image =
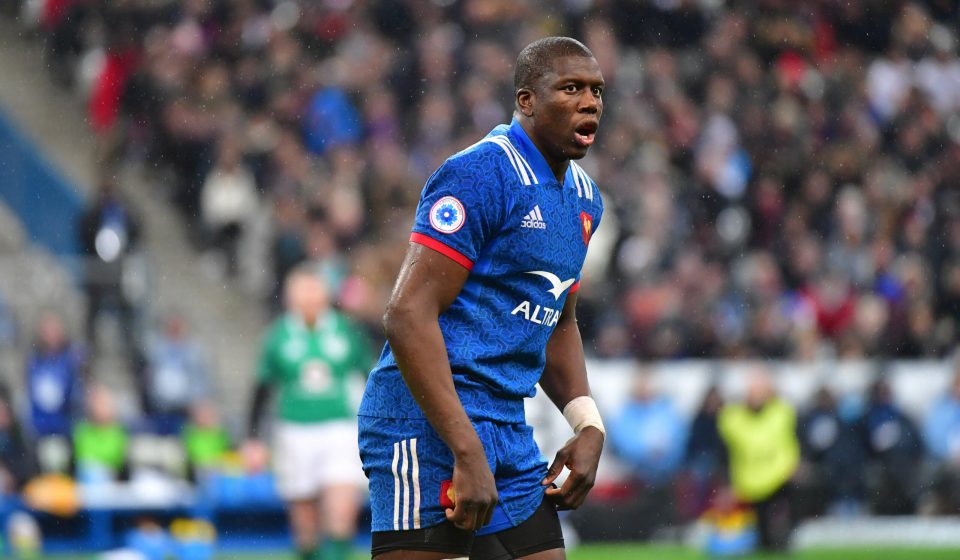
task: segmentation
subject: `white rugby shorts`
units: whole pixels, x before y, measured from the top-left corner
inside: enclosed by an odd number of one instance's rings
[[[323,489],[333,485],[352,484],[365,488],[366,481],[359,456],[357,437],[357,424],[355,420],[336,420],[318,423],[306,424],[281,422],[275,427],[273,463],[278,492],[283,499],[289,501],[315,498]]]

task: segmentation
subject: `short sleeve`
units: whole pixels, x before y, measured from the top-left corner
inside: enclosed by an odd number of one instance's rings
[[[449,158],[428,180],[421,196],[411,237],[411,241],[438,251],[468,269],[472,268],[483,248],[501,230],[506,204],[498,163],[493,151],[478,151]]]

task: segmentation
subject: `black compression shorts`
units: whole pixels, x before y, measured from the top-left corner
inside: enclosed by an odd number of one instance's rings
[[[396,550],[426,551],[443,552],[467,557],[471,560],[511,560],[547,550],[565,547],[557,512],[554,506],[546,498],[531,517],[519,525],[493,534],[476,537],[470,532],[458,529],[449,520],[435,526],[416,530],[373,532],[372,537],[372,555],[374,559],[381,554]]]

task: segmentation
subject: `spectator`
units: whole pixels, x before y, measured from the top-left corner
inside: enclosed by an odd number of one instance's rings
[[[611,449],[628,464],[635,478],[647,487],[660,487],[670,482],[680,466],[687,443],[688,426],[669,398],[658,394],[648,373],[640,371],[636,374],[629,400],[619,412],[611,419],[608,432]]]
[[[86,335],[90,347],[97,348],[97,321],[103,311],[112,310],[118,314],[121,334],[125,344],[125,350],[131,357],[138,344],[135,303],[132,299],[124,279],[130,271],[131,258],[137,250],[140,236],[140,222],[119,195],[115,180],[107,176],[101,183],[93,201],[79,218],[78,235],[84,262],[84,286],[87,298]]]
[[[317,91],[309,102],[304,120],[304,144],[315,154],[320,155],[339,146],[354,144],[360,140],[362,132],[362,125],[360,117],[345,92],[335,87],[326,87]]]
[[[193,402],[212,397],[211,376],[206,355],[197,340],[191,336],[186,318],[181,312],[173,310],[164,317],[161,331],[150,341],[146,354],[147,361],[144,379],[141,388],[141,399],[155,431],[161,435],[177,435],[186,420]]]
[[[691,425],[684,458],[684,472],[681,508],[686,518],[693,519],[706,511],[715,492],[720,486],[726,470],[726,449],[719,432],[717,423],[718,415],[724,404],[719,388],[715,385],[711,385],[706,392]]]
[[[182,432],[182,438],[187,457],[192,479],[200,480],[204,475],[219,468],[225,455],[232,448],[229,436],[221,423],[218,410],[213,402],[205,400],[200,400],[195,402],[191,408],[190,420]]]
[[[727,404],[721,409],[718,419],[719,431],[728,449],[731,486],[737,498],[752,505],[756,511],[760,545],[762,549],[784,550],[788,545],[794,522],[790,499],[790,483],[799,463],[800,451],[796,435],[796,417],[794,408],[776,395],[769,372],[759,366],[749,376],[745,402],[741,404]]]
[[[0,502],[6,502],[8,496],[18,493],[30,478],[37,474],[37,466],[33,450],[29,446],[14,414],[9,393],[3,386],[0,390]],[[0,504],[0,518],[5,508]]]
[[[88,120],[97,140],[97,155],[100,162],[110,165],[114,163],[122,144],[118,128],[122,97],[126,84],[138,63],[139,51],[134,31],[129,22],[125,18],[118,21],[111,21],[112,26],[106,33],[106,45],[104,50],[103,63],[93,80],[88,102]],[[110,15],[119,15],[115,10]]]
[[[86,401],[86,418],[75,425],[73,432],[73,456],[75,464],[75,476],[80,483],[96,483],[123,478],[127,473],[128,430],[118,421],[113,394],[104,385],[94,385],[88,391]]]
[[[225,138],[220,144],[216,162],[203,184],[201,196],[201,207],[203,222],[209,238],[209,245],[225,263],[225,270],[231,277],[237,274],[238,266],[238,248],[245,230],[256,212],[259,202],[256,183],[253,174],[243,162],[240,147],[231,138]]]
[[[867,406],[860,424],[861,435],[868,451],[868,463],[864,475],[871,512],[881,515],[904,515],[914,512],[920,487],[918,478],[922,448],[919,432],[913,422],[895,402],[888,380],[880,377],[871,385]]]
[[[817,389],[812,407],[801,416],[798,430],[801,447],[802,462],[797,479],[797,519],[822,515],[833,505],[836,511],[856,511],[863,494],[861,475],[865,462],[865,450],[854,426],[841,416],[834,394],[825,386]]]
[[[924,419],[924,438],[928,455],[933,460],[933,482],[931,491],[924,509],[930,513],[954,515],[960,513],[960,360],[958,360],[955,374],[948,392],[937,400]]]
[[[30,428],[35,437],[56,436],[68,437],[72,433],[73,422],[81,407],[83,381],[86,374],[84,356],[79,347],[70,341],[66,334],[62,317],[54,312],[44,312],[39,318],[35,342],[27,359],[25,384],[29,402],[31,424]]]

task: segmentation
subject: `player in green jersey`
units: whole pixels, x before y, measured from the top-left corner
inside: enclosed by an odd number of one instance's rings
[[[287,313],[272,324],[264,340],[258,365],[257,380],[249,423],[249,439],[243,448],[249,467],[256,470],[265,466],[267,454],[259,429],[266,405],[274,388],[279,392],[273,446],[273,461],[279,493],[287,503],[294,538],[300,559],[345,560],[348,556],[365,483],[358,452],[356,411],[351,387],[362,387],[363,377],[371,363],[368,344],[356,326],[330,307],[328,290],[324,281],[311,270],[302,268],[292,271],[285,281],[284,296]]]

